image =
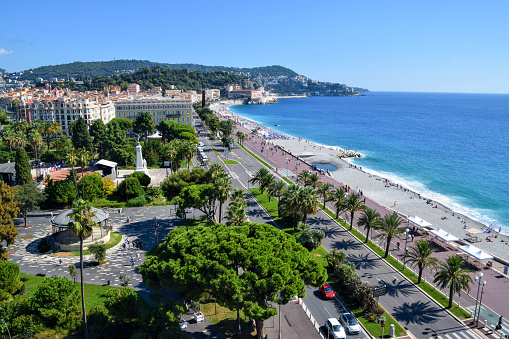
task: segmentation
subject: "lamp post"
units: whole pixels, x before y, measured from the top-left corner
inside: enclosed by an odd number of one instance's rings
[[[281,339],[281,304],[279,304],[279,328],[278,339]]]
[[[154,225],[155,229],[156,243],[156,247],[158,244],[158,237],[157,228],[159,225],[157,224],[157,220],[155,216],[154,217]]]
[[[477,318],[476,327],[478,326],[479,316],[480,318],[480,313],[482,306],[482,299],[483,295],[485,292],[484,288],[486,284],[486,281],[483,281],[482,283],[481,294],[479,304],[479,311],[477,313]]]
[[[479,297],[479,295],[481,283],[480,279],[483,277],[483,273],[481,272],[478,274],[479,275],[474,277],[475,282],[478,284],[478,289],[476,298],[476,302],[474,310],[474,316],[473,321],[475,322],[476,320],[477,308]]]
[[[7,324],[4,319],[3,317],[2,319],[2,323],[5,325],[8,332],[9,338],[11,338],[10,332]]]
[[[408,237],[410,229],[408,228],[407,228],[404,233],[405,237],[405,246],[404,257],[403,270],[407,269],[406,268],[406,258],[407,250],[407,245]]]
[[[287,171],[288,169],[289,160],[287,157],[286,159]]]

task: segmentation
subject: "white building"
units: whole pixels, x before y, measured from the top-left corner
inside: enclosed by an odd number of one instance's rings
[[[148,112],[152,117],[155,124],[157,124],[162,121],[175,121],[192,125],[192,99],[180,97],[181,98],[161,97],[136,97],[123,100],[120,100],[115,103],[116,117],[133,120],[143,112]]]

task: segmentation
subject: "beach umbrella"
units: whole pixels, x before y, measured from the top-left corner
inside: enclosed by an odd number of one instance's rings
[[[484,260],[493,259],[494,257],[488,253],[483,251],[480,249],[472,245],[464,245],[466,246],[462,246],[458,247],[460,250],[475,258],[479,260]]]
[[[455,236],[441,229],[436,229],[429,232],[431,233],[443,240],[447,242],[452,242],[457,241],[460,239]]]

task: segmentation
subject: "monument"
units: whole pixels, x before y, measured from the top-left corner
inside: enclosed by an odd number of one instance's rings
[[[142,147],[139,142],[139,136],[137,137],[136,156],[136,165],[135,172],[142,172],[148,175],[149,175],[148,170],[146,165],[146,161],[142,156]]]

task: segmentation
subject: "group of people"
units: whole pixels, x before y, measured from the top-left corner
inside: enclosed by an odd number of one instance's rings
[[[122,246],[123,246],[124,250],[138,249],[142,250],[143,243],[140,241],[133,241],[131,242],[127,239],[125,239],[125,240]]]

